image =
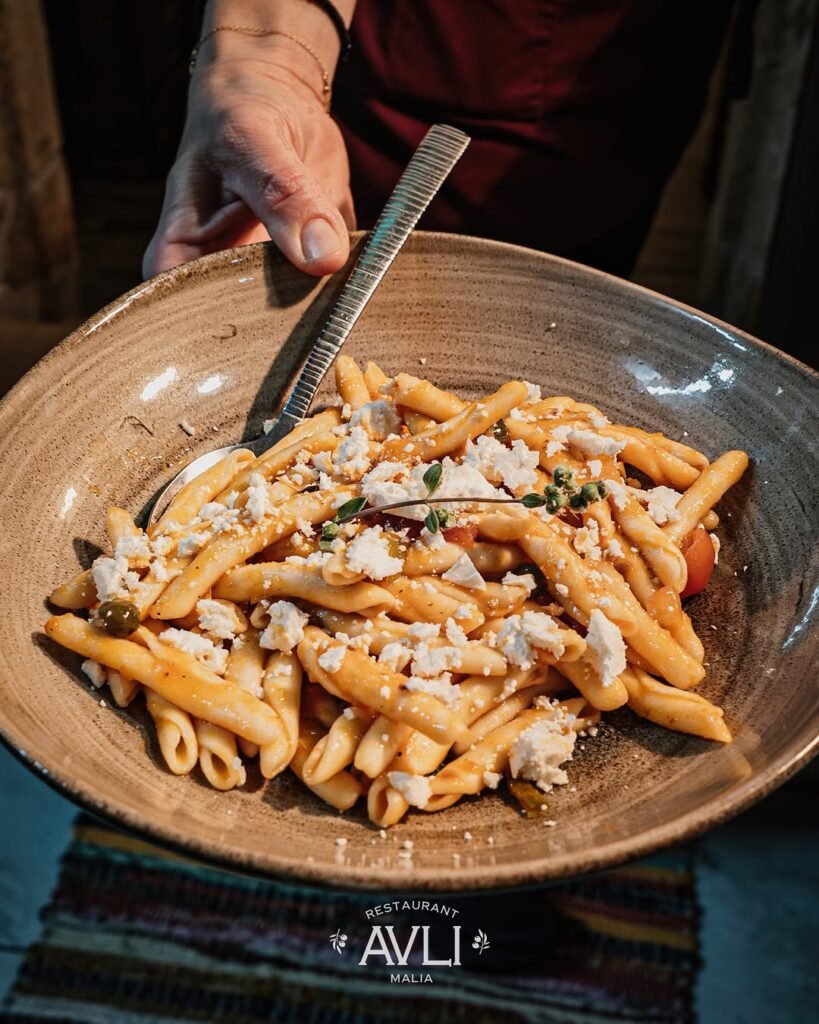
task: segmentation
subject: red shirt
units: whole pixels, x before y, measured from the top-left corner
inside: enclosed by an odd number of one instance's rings
[[[472,144],[423,220],[422,227],[482,235],[575,256],[633,223],[647,224],[663,185],[696,126],[705,98],[708,81],[730,18],[731,0],[359,0],[352,26],[354,48],[349,63],[337,73],[334,110],[347,140],[359,226],[370,226],[413,149],[429,125],[439,120],[459,126],[474,138]]]

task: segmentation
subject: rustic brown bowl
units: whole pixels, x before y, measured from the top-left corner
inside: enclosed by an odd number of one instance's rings
[[[818,377],[802,365],[734,329],[634,285],[543,254],[482,240],[420,233],[413,236],[353,333],[347,349],[352,356],[376,358],[388,372],[420,372],[463,395],[478,396],[513,376],[540,382],[545,392],[592,400],[614,419],[689,439],[712,456],[736,446],[749,450],[754,467],[721,505],[723,548],[709,591],[691,601],[692,615],[706,645],[709,673],[701,692],[723,706],[737,742],[725,748],[646,724],[625,709],[610,716],[599,737],[582,742],[571,768],[571,785],[550,797],[551,828],[525,818],[502,794],[470,799],[438,815],[412,814],[383,840],[361,812],[341,817],[286,775],[266,784],[252,770],[246,788],[222,795],[198,777],[175,778],[164,769],[142,707],[122,711],[102,704],[80,675],[78,658],[46,641],[40,632],[50,588],[89,563],[104,541],[103,510],[115,502],[137,514],[178,467],[209,448],[258,434],[309,343],[337,282],[318,283],[283,264],[271,247],[259,245],[216,254],[150,281],[96,315],[33,369],[0,405],[0,540],[4,581],[0,597],[0,731],[27,763],[76,801],[154,839],[233,867],[345,886],[457,890],[531,883],[598,869],[690,836],[742,809],[788,777],[816,751],[819,718],[815,677],[816,547],[819,468],[817,449]],[[406,838],[414,842],[411,861],[398,860],[398,848]],[[197,428],[192,438],[178,426],[183,419]]]

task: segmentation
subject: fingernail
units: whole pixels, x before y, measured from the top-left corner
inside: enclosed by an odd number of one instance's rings
[[[331,256],[341,248],[338,235],[329,222],[322,218],[316,218],[306,223],[302,230],[301,241],[305,262],[311,262]]]

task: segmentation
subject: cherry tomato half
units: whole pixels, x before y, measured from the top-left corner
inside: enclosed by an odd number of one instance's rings
[[[457,544],[467,549],[472,547],[475,543],[478,531],[477,524],[471,523],[462,526],[458,526],[447,528],[442,531],[443,536],[446,541]]]
[[[680,594],[680,598],[686,598],[699,593],[704,590],[711,578],[716,559],[715,549],[712,541],[706,530],[702,527],[698,527],[690,536],[682,551],[688,570],[688,575],[686,587]]]

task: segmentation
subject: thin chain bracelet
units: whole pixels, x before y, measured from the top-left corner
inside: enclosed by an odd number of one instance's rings
[[[313,58],[320,71],[323,83],[322,90],[322,97],[326,108],[329,112],[332,95],[332,89],[330,76],[324,63],[318,54],[307,42],[288,32],[280,30],[270,30],[241,26],[224,25],[213,28],[200,39],[192,51],[189,64],[189,73],[193,75],[196,65],[201,46],[214,35],[220,32],[232,32],[257,38],[272,36],[278,36],[286,38],[295,43]]]

